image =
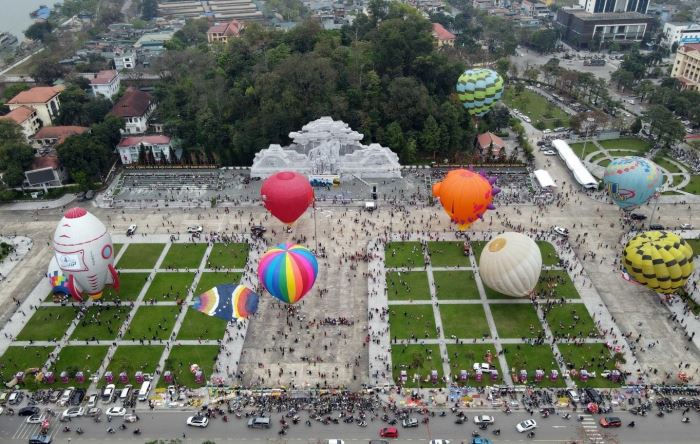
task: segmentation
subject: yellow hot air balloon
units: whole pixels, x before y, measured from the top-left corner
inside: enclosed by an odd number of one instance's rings
[[[652,231],[642,233],[632,238],[624,248],[624,266],[628,273],[634,280],[659,293],[673,293],[684,285],[693,271],[693,251],[689,244],[677,234],[663,231]]]

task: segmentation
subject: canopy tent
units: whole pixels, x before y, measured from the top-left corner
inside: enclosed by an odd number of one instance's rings
[[[539,184],[543,188],[556,188],[557,186],[550,174],[545,170],[534,170],[534,174]]]
[[[577,182],[584,187],[590,189],[596,189],[598,185],[598,182],[585,167],[577,155],[573,151],[566,141],[559,139],[552,140],[552,145],[557,151],[559,155],[564,161],[567,167],[572,173]]]

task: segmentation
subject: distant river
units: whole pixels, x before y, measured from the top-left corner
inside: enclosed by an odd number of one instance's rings
[[[34,11],[41,5],[46,5],[53,9],[53,4],[58,2],[54,0],[0,0],[0,32],[5,31],[16,35],[21,42],[24,38],[23,31],[33,23],[33,19],[29,16],[30,12]]]

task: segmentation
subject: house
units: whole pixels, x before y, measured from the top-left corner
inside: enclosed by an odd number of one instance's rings
[[[694,23],[688,23],[666,22],[663,27],[663,42],[670,50],[676,44],[681,45],[689,43],[700,43],[700,24]]]
[[[650,16],[637,12],[613,12],[591,13],[581,9],[562,8],[557,11],[556,19],[554,23],[555,27],[561,31],[562,39],[566,43],[576,49],[598,50],[603,47],[614,42],[620,45],[628,45],[641,42],[646,32],[652,25],[655,19]]]
[[[155,109],[156,106],[150,94],[130,87],[118,101],[111,110],[110,114],[122,118],[125,124],[125,128],[121,134],[141,134],[146,132],[148,127],[148,119]]]
[[[54,148],[62,143],[70,136],[82,134],[90,130],[88,129],[90,128],[78,126],[48,126],[42,128],[31,137],[32,145],[37,149]]]
[[[441,24],[437,23],[432,23],[432,33],[433,37],[437,42],[438,48],[445,46],[453,47],[455,42],[455,35],[450,32],[444,28]]]
[[[506,145],[502,139],[496,135],[490,132],[486,132],[478,135],[476,142],[476,147],[480,150],[481,154],[485,157],[489,155],[488,151],[490,150],[491,155],[494,157],[498,157],[500,154],[502,149],[504,149]]]
[[[157,55],[166,50],[165,45],[174,37],[175,31],[169,30],[171,31],[163,31],[151,33],[145,33],[135,42],[133,46],[136,50],[153,55]]]
[[[688,44],[681,46],[677,49],[675,58],[671,73],[671,77],[676,78],[680,83],[682,89],[686,89],[700,91],[700,42],[693,44]]]
[[[545,18],[549,16],[551,12],[549,8],[546,4],[532,0],[523,0],[521,3],[521,7],[524,14],[531,17],[541,18]]]
[[[488,10],[493,8],[496,6],[494,1],[492,0],[472,0],[472,7],[476,9],[484,10]]]
[[[66,170],[61,164],[57,156],[54,154],[39,157],[35,157],[30,170],[25,171],[25,178],[29,187],[43,187],[45,191],[47,187],[51,187],[62,186],[63,182],[68,178],[68,174]]]
[[[90,85],[95,96],[100,95],[110,99],[119,92],[120,84],[120,77],[117,70],[104,70],[94,74],[90,81]]]
[[[64,87],[43,87],[34,87],[28,90],[20,92],[5,104],[12,110],[22,107],[27,107],[35,110],[38,117],[42,124],[47,126],[52,124],[53,119],[57,117],[60,107],[59,96]]]
[[[0,120],[8,120],[14,122],[22,128],[22,132],[27,140],[41,128],[42,123],[38,116],[37,112],[33,109],[26,106],[21,106],[14,109],[4,116],[0,116]]]
[[[226,23],[218,23],[208,29],[207,36],[208,43],[218,43],[227,44],[230,37],[238,38],[245,27],[244,23],[234,19]]]
[[[113,58],[116,70],[121,71],[126,70],[130,70],[135,68],[137,59],[135,51],[127,49],[121,48],[116,48],[113,54]]]
[[[170,162],[173,151],[170,137],[166,135],[144,135],[140,136],[132,136],[123,138],[117,146],[117,148],[122,164],[127,165],[134,163],[139,163],[142,148],[147,156],[149,151],[153,161],[157,163],[164,162]]]

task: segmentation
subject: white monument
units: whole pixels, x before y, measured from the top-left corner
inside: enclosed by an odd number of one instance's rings
[[[361,145],[363,135],[351,129],[346,123],[324,116],[303,126],[301,131],[289,133],[292,143],[286,147],[274,144],[256,153],[251,170],[251,177],[265,178],[280,171],[291,170],[310,176],[319,175],[354,176],[362,178],[401,178],[401,169],[397,154],[379,144]]]

